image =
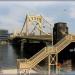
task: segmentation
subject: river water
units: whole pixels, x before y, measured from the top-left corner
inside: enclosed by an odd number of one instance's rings
[[[0,48],[0,68],[16,68],[16,59],[20,56],[18,55],[17,55],[16,51],[11,44],[7,44],[5,45],[1,45]],[[75,72],[71,72],[69,73],[64,73],[64,75],[75,75]],[[61,74],[60,73],[60,75],[61,75]]]
[[[13,47],[11,46],[13,45],[7,44],[5,45],[1,45],[0,48],[0,68],[15,68],[16,66],[16,60],[18,56],[17,55]]]

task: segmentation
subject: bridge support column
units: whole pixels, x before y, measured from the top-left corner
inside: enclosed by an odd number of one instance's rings
[[[52,55],[51,53],[48,57],[48,75],[51,75],[51,73],[55,73],[58,74],[58,70],[57,66],[58,62],[58,54],[54,53]]]

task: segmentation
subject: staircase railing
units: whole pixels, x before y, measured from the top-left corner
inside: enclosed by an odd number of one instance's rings
[[[33,67],[36,66],[36,64],[37,64],[44,59],[44,58],[48,56],[50,51],[46,49],[44,50],[40,53],[40,54],[30,61],[31,65],[29,65]]]
[[[56,44],[53,46],[53,50],[52,47],[45,47],[37,53],[32,57],[29,59],[28,60],[28,64],[27,62],[25,63],[24,64],[26,68],[28,67],[29,68],[33,68],[34,67],[41,61],[45,58],[51,53],[55,51],[57,52],[55,53],[58,53],[63,49],[69,44],[70,44],[73,39],[75,39],[75,36],[69,35],[66,36]]]
[[[29,61],[30,61],[35,58],[37,57],[35,56],[37,56],[41,53],[46,50],[46,47],[45,47],[42,49],[30,58]]]
[[[53,46],[56,47],[62,43],[62,42],[66,40],[66,36],[67,37],[69,36],[67,35],[58,42]]]
[[[59,41],[57,44],[54,45],[54,48],[57,47],[57,48],[68,43],[67,42],[68,42],[67,37],[69,37],[68,35],[63,38],[62,40]],[[36,56],[37,56],[42,53],[44,50],[48,49],[45,47],[29,59],[30,62],[32,59],[36,58]],[[54,51],[55,49],[53,49]],[[50,48],[51,48],[51,47]],[[52,50],[52,49],[51,49]]]
[[[71,41],[67,40],[65,41],[61,44],[56,47],[56,52],[58,53],[64,49],[68,44],[70,44]]]
[[[43,50],[40,51],[40,52],[38,52],[37,54],[35,54],[35,56],[32,57],[32,58],[30,59],[31,62],[30,63],[32,64],[33,67],[35,64],[39,63],[43,58],[45,58],[48,54],[47,53],[50,53],[50,50],[52,52],[52,48],[49,48],[49,50],[47,50],[47,52],[45,53],[45,51]],[[59,41],[53,48],[54,48],[53,50],[56,50],[57,47],[57,53],[58,53],[70,43],[70,35],[65,36],[62,40]],[[41,53],[42,51],[43,53]],[[54,51],[53,51],[54,52]],[[45,54],[44,53],[45,53]]]

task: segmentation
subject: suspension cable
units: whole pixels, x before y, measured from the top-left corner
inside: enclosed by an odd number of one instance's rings
[[[47,35],[51,35],[50,34],[45,32],[46,31],[40,30],[42,29],[38,27],[36,28],[45,34]]]
[[[32,30],[30,34],[34,31],[35,27],[36,28],[42,32],[48,35],[51,35],[47,33],[44,31],[40,29],[42,28],[40,28],[36,26],[35,26],[33,30]],[[26,16],[26,20],[25,18],[24,24],[20,33],[21,34],[23,30],[27,20],[27,14]],[[42,17],[45,21],[47,23],[51,26],[51,25],[47,20]],[[47,26],[48,26],[48,25],[47,24]]]
[[[27,20],[27,14],[26,16],[23,27],[22,28],[20,34],[21,34],[23,30]]]
[[[47,20],[42,17],[49,25],[51,25]]]
[[[40,28],[36,26],[35,26],[31,33],[30,34],[32,33],[35,28],[36,28],[40,31],[47,35],[51,35],[50,34],[45,32],[46,31],[41,30],[41,28]],[[47,20],[43,18],[49,25],[51,25]]]
[[[30,34],[35,30],[36,26],[35,26],[31,32]]]

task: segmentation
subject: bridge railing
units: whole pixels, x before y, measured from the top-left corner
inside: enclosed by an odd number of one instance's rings
[[[47,50],[49,49],[47,49],[45,50],[38,55],[30,61],[30,66],[31,68],[35,66],[41,61],[45,58],[50,54],[50,50],[52,49]]]
[[[70,34],[66,36],[55,45],[54,47],[56,47],[56,52],[58,53],[68,45],[71,41],[71,35]]]
[[[71,38],[72,42],[75,42],[75,36],[73,35],[71,35]]]
[[[67,40],[63,42],[62,41],[62,45],[61,43],[60,45],[55,48],[57,48],[56,51],[58,53],[67,46],[70,42],[71,41]]]
[[[21,62],[20,66],[22,67],[20,68],[31,68],[35,66],[37,65],[35,64],[37,64],[51,53],[57,51],[55,52],[58,53],[63,49],[69,44],[72,42],[71,40],[75,39],[75,36],[69,35],[66,36],[61,40],[54,46],[52,47],[45,47],[33,56],[25,62],[26,61]],[[52,50],[52,48],[53,48],[53,49]],[[54,50],[55,50],[56,51],[54,51]]]
[[[59,42],[54,45],[54,47],[56,47],[62,43],[62,42],[66,40],[66,37],[69,35],[66,35],[66,36],[59,41]]]
[[[29,59],[27,60],[30,61],[40,54],[41,53],[46,50],[46,47],[45,47],[42,49],[34,55]]]

